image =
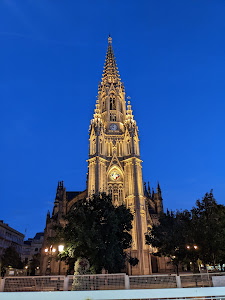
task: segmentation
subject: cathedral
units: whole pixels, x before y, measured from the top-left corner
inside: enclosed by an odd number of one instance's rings
[[[54,236],[54,225],[59,224],[64,224],[63,216],[67,214],[75,202],[91,196],[92,194],[104,192],[112,195],[112,200],[115,206],[123,204],[131,211],[134,217],[133,222],[131,256],[138,258],[139,262],[132,270],[133,275],[151,274],[156,272],[165,271],[166,267],[166,263],[165,259],[154,257],[152,247],[145,244],[145,233],[150,229],[152,225],[158,222],[158,216],[163,210],[161,191],[158,183],[156,192],[148,186],[143,183],[142,168],[142,162],[140,155],[138,127],[134,118],[129,98],[126,104],[124,84],[121,81],[112,47],[112,39],[109,35],[107,52],[101,81],[98,87],[98,94],[93,117],[90,123],[89,134],[89,154],[88,163],[87,186],[85,191],[76,192],[72,191],[67,191],[63,182],[59,182],[58,185],[52,215],[47,215],[42,257],[41,258],[41,272],[44,276],[47,268],[51,268],[51,274],[58,274],[59,266],[59,262],[53,259],[49,263],[49,257],[43,253],[49,237]],[[63,262],[59,273],[65,274],[67,267]],[[130,266],[127,265],[127,274],[131,273]]]

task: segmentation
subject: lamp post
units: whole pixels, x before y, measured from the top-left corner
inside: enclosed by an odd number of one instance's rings
[[[56,251],[56,247],[55,249],[52,245],[48,248],[46,246],[45,251],[44,249],[46,255],[48,255],[48,262],[45,274],[48,275],[52,274],[51,273],[51,262],[52,258]]]
[[[30,275],[29,274],[29,268],[27,264],[24,268],[25,268],[26,272],[26,276]]]
[[[197,258],[196,253],[197,255],[196,251],[200,248],[195,244],[191,245],[187,245],[186,248],[192,255],[193,261],[194,259],[193,263],[194,271],[195,273],[195,268],[197,259],[195,258]]]
[[[60,245],[59,244],[58,249],[59,254],[60,254],[65,250],[64,249],[64,245]],[[61,255],[60,255],[59,266],[59,274],[58,272],[59,276],[61,272]]]

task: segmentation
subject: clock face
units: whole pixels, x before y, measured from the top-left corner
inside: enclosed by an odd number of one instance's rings
[[[116,124],[111,124],[109,128],[111,128],[109,129],[114,131],[118,129],[116,128],[118,128]]]
[[[110,179],[114,181],[117,181],[120,177],[119,173],[117,171],[113,171],[110,175]]]

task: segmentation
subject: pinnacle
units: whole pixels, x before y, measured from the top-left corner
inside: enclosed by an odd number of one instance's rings
[[[111,83],[112,82],[114,83],[120,81],[119,74],[115,58],[112,46],[112,39],[110,35],[109,34],[108,41],[108,45],[106,57],[105,62],[102,79],[104,82],[106,81]]]
[[[127,109],[126,122],[127,124],[131,124],[135,125],[137,123],[133,120],[133,116],[131,106],[130,99],[132,98],[128,97],[126,98],[129,99],[128,102]]]

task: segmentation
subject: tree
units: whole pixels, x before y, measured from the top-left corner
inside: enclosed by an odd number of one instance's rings
[[[206,264],[223,264],[225,260],[225,206],[221,205],[218,205],[211,190],[211,193],[206,193],[202,200],[196,200],[196,206],[190,211],[186,210],[182,212],[178,211],[175,214],[173,211],[162,214],[159,220],[159,225],[154,225],[151,231],[146,237],[146,242],[159,250],[155,255],[162,255],[170,258],[172,263],[176,266],[178,274],[178,266],[181,264],[189,264],[191,261],[195,272],[197,269],[197,262],[200,261]]]
[[[76,275],[84,275],[88,273],[90,268],[90,266],[89,261],[85,258],[78,258],[74,266],[74,274],[73,278],[72,291],[78,290],[82,287],[83,281],[81,277]]]
[[[186,247],[188,240],[188,235],[190,223],[190,212],[186,210],[182,212],[178,211],[176,213],[172,211],[167,211],[167,213],[161,214],[158,225],[153,225],[152,229],[149,234],[146,235],[146,243],[153,246],[157,248],[157,253],[154,255],[169,257],[172,263],[176,268],[177,275],[179,273],[178,268],[181,263],[185,262],[187,255]]]
[[[4,252],[1,261],[2,259],[2,267],[8,267],[10,266],[14,268],[19,268],[17,269],[23,268],[23,264],[20,258],[20,256],[14,247],[7,247]]]
[[[199,257],[204,264],[213,264],[213,265],[221,263],[222,265],[225,261],[225,211],[225,206],[221,205],[218,205],[213,195],[213,191],[211,189],[210,193],[206,193],[202,200],[196,200],[196,206],[191,210],[192,218],[192,227],[193,229],[192,234],[195,241],[199,249]]]
[[[113,205],[111,197],[103,193],[99,195],[94,195],[90,198],[79,201],[75,204],[66,218],[67,224],[61,232],[67,247],[65,252],[69,257],[73,256],[76,261],[78,257],[87,258],[90,263],[92,270],[97,273],[104,269],[111,273],[120,272],[123,267],[124,269],[126,256],[124,250],[130,248],[132,239],[130,232],[132,228],[132,224],[133,216],[127,208],[123,205],[116,207]]]

